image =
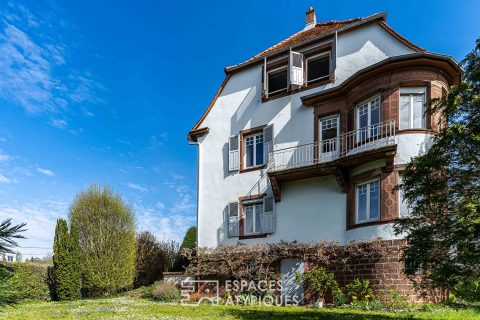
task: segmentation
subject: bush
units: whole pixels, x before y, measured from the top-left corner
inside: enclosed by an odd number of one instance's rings
[[[338,289],[333,290],[332,294],[333,298],[333,304],[337,306],[342,306],[348,303],[347,298],[343,292],[340,288],[336,288]]]
[[[152,233],[148,232],[143,232],[137,235],[136,244],[135,271],[135,276],[134,287],[137,288],[143,286],[148,286],[160,279],[165,268],[166,260],[166,254],[163,249],[163,248]]]
[[[4,263],[0,263],[0,297],[0,304],[5,303],[13,303],[24,300],[31,300],[50,301],[50,292],[47,279],[48,266],[29,263],[12,263],[8,264]]]
[[[468,279],[470,280],[465,280],[461,282],[452,289],[452,293],[454,294],[455,298],[458,298],[468,302],[475,302],[480,301],[480,279],[474,279],[472,280]]]
[[[82,295],[87,296],[93,296],[109,294],[132,288],[135,272],[135,218],[133,210],[122,198],[107,187],[101,188],[93,185],[86,190],[77,194],[69,210],[69,219],[70,225],[79,231],[79,241],[82,251]]]
[[[164,302],[174,302],[180,300],[181,296],[180,290],[174,285],[170,283],[162,281],[159,281],[152,285],[152,289],[151,293],[154,300],[156,300]]]
[[[392,286],[387,289],[387,290],[384,295],[383,300],[383,304],[386,308],[393,309],[402,309],[408,307],[408,304],[407,297],[400,292],[395,288]]]
[[[362,301],[360,302],[367,301],[373,299],[373,292],[369,284],[369,280],[361,280],[357,278],[353,281],[353,282],[347,285],[346,286],[348,297],[349,297],[351,302],[353,302]]]
[[[295,281],[304,285],[305,289],[306,289],[314,293],[316,299],[320,301],[324,301],[325,295],[330,291],[335,290],[338,286],[333,273],[328,272],[325,268],[322,267],[306,272],[302,274],[297,271]]]

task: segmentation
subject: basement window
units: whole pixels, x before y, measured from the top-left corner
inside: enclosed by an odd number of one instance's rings
[[[329,78],[330,74],[330,52],[326,52],[328,53],[324,53],[310,57],[306,59],[306,63],[307,85],[315,83]]]
[[[267,83],[268,93],[269,95],[273,95],[281,93],[287,90],[288,75],[287,74],[287,66],[285,66],[267,72]]]

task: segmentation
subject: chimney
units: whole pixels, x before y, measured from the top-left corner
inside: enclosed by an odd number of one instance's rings
[[[315,11],[313,7],[310,7],[308,11],[306,13],[306,25],[304,29],[309,29],[315,26],[316,24],[316,18]]]

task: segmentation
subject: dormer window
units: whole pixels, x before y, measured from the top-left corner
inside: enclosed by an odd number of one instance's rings
[[[306,63],[307,85],[315,83],[330,78],[330,52],[325,53],[319,54],[306,59]]]
[[[287,66],[277,68],[267,72],[267,81],[268,95],[272,95],[286,91],[288,85]]]

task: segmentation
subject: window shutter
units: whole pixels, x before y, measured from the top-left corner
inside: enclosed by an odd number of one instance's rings
[[[263,71],[262,77],[263,81],[263,93],[265,98],[268,98],[267,77],[267,59],[265,56],[264,60]]]
[[[274,201],[274,197],[270,196],[264,198],[264,203],[263,222],[264,232],[267,233],[273,233],[275,230],[275,218]]]
[[[337,32],[335,32],[335,35],[333,39],[332,46],[332,54],[331,58],[332,62],[331,64],[332,66],[331,74],[335,74],[336,67],[337,53]]]
[[[238,202],[233,202],[228,204],[228,236],[231,237],[238,237],[239,235],[239,206]]]
[[[301,86],[304,84],[303,59],[303,54],[297,52],[291,51],[290,52],[289,66],[290,74],[290,84],[293,85]]]
[[[235,136],[231,136],[229,140],[229,171],[235,171],[239,170],[239,164],[240,160],[239,151],[239,144],[240,146],[239,140],[239,136],[237,135]]]
[[[273,134],[274,136],[273,128],[273,124],[267,126],[263,129],[264,143],[264,150],[265,156],[264,154],[265,163],[269,163],[269,153],[274,150],[273,149]]]

